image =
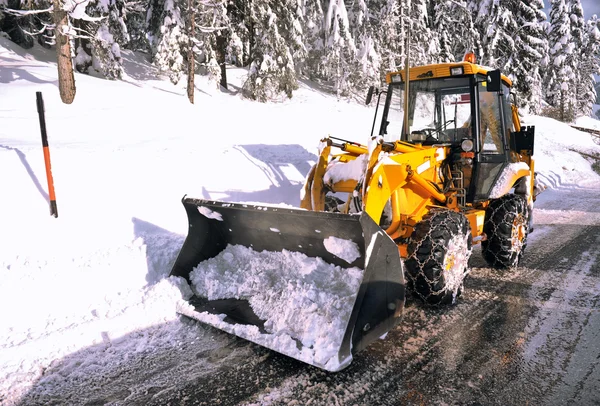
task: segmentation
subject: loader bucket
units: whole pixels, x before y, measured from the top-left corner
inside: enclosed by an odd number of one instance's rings
[[[396,244],[366,213],[353,215],[211,201],[183,197],[183,202],[189,221],[188,235],[170,274],[185,278],[192,288],[194,294],[178,312],[212,326],[299,360],[329,371],[338,371],[349,365],[354,354],[382,336],[398,323],[404,306],[405,289],[403,267]]]

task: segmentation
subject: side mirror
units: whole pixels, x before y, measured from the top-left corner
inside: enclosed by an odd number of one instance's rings
[[[496,92],[501,90],[501,74],[500,70],[492,70],[494,71],[490,71],[487,73],[486,84],[486,88],[488,92]]]
[[[365,103],[367,105],[369,105],[372,100],[373,94],[377,94],[379,93],[379,89],[377,89],[372,85],[371,85],[368,90]]]

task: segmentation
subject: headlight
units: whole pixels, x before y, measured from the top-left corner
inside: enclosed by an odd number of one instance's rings
[[[462,75],[464,72],[463,67],[461,66],[457,67],[454,67],[450,69],[450,74],[453,75]]]
[[[416,142],[422,142],[426,140],[426,138],[427,138],[425,133],[421,131],[416,131],[411,133],[411,141]]]
[[[393,83],[398,83],[402,82],[402,78],[401,74],[397,73],[399,74],[393,74],[391,78]]]
[[[461,146],[462,150],[466,152],[469,152],[473,150],[474,146],[473,140],[469,139],[466,139],[462,141]]]

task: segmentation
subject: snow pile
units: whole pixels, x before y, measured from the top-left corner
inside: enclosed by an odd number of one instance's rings
[[[341,162],[338,158],[329,163],[328,167],[323,179],[325,184],[332,185],[338,182],[350,180],[354,180],[358,181],[363,175],[366,168],[367,155],[365,154],[347,162]]]
[[[600,121],[591,117],[587,116],[583,116],[576,119],[575,125],[581,127],[588,128],[600,131]],[[600,106],[595,104],[594,109],[594,110],[598,110]]]
[[[210,219],[215,219],[219,221],[223,221],[223,219],[221,213],[216,212],[204,206],[200,206],[199,205],[198,210],[201,214]]]
[[[540,182],[544,188],[556,188],[567,185],[575,185],[582,186],[600,181],[600,176],[591,168],[592,162],[580,153],[591,154],[600,152],[600,146],[594,142],[594,137],[588,133],[576,130],[565,124],[549,118],[537,116],[527,116],[526,125],[535,125],[535,137],[534,154],[535,164],[534,169]]]
[[[264,327],[268,334],[261,333],[256,326],[232,325],[222,320],[226,317],[207,313],[200,314],[201,320],[224,330],[308,363],[323,365],[328,369],[334,370],[339,368],[339,361],[336,356],[340,348],[364,273],[360,268],[342,268],[326,263],[320,258],[312,258],[300,253],[285,250],[281,252],[256,251],[240,245],[229,245],[215,257],[202,262],[190,274],[192,288],[196,294],[209,300],[226,299],[247,299],[256,316],[265,321]],[[302,346],[299,350],[297,342]]]
[[[324,239],[324,245],[328,252],[329,252],[344,260],[350,264],[354,261],[361,256],[359,248],[357,244],[350,240],[343,239],[331,236]]]

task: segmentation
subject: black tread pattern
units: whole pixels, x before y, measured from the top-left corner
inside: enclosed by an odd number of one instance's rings
[[[468,262],[472,249],[472,239],[469,222],[463,214],[448,210],[434,210],[417,224],[409,240],[408,247],[408,257],[405,261],[407,288],[414,296],[429,305],[453,304],[461,293],[463,281],[469,271]],[[459,276],[461,280],[458,286],[447,278],[444,273],[444,264],[448,255],[452,255],[448,249],[451,242],[455,240],[460,241],[460,248],[465,256],[464,267]]]
[[[509,269],[517,266],[521,259],[527,244],[527,238],[529,231],[529,210],[525,196],[521,195],[509,194],[497,199],[492,200],[486,210],[484,225],[484,232],[486,237],[482,242],[482,254],[487,263],[492,267],[499,269]],[[514,236],[516,224],[521,224],[524,229],[524,235],[522,239],[515,241]]]

